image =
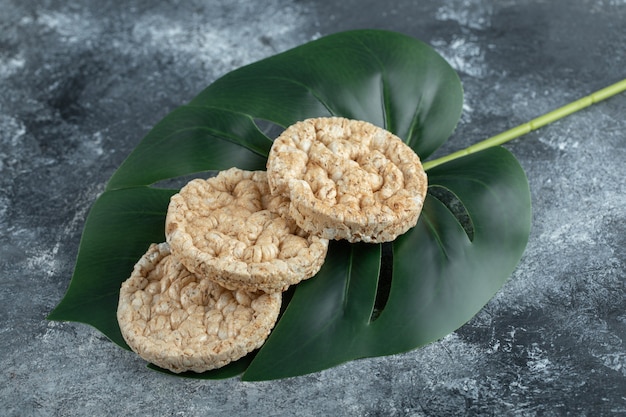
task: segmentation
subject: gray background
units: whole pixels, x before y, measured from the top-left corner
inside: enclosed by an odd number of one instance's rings
[[[478,415],[626,415],[625,213],[626,209],[626,93],[507,144],[528,174],[533,203],[533,228],[524,258],[503,288],[474,319],[446,338],[407,354],[355,361],[323,372],[287,380],[256,383],[187,380],[162,375],[144,368],[143,360],[113,344],[87,325],[45,321],[68,287],[85,217],[113,171],[159,119],[228,71],[324,35],[352,28],[383,28],[403,32],[429,43],[457,69],[465,89],[465,105],[461,123],[440,154],[463,148],[626,77],[626,0],[491,1],[469,0],[383,2],[378,0],[210,1],[64,1],[0,0],[0,414],[11,416],[137,415],[142,416],[250,415],[374,415],[417,416]]]

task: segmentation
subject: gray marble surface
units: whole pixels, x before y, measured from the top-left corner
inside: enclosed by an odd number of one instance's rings
[[[573,416],[626,415],[626,167],[626,93],[507,144],[528,174],[533,204],[533,228],[525,255],[506,284],[475,318],[454,333],[426,347],[401,355],[355,361],[323,372],[287,380],[253,383],[232,379],[221,381],[184,380],[149,371],[138,357],[117,347],[90,326],[73,323],[48,322],[45,318],[62,297],[70,281],[85,216],[114,170],[158,120],[223,74],[235,68],[330,33],[355,28],[383,28],[403,32],[429,43],[457,69],[465,87],[465,105],[461,123],[440,154],[463,148],[626,77],[626,2],[622,0],[493,1],[475,0],[417,1],[297,0],[123,1],[70,1],[0,0],[0,414],[7,416],[150,416],[269,415],[456,416],[460,415]]]

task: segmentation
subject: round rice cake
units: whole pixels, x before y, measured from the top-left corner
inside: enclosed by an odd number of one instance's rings
[[[268,179],[272,193],[290,198],[289,214],[302,229],[326,239],[345,239],[351,242],[385,242],[393,240],[416,224],[423,205],[427,188],[427,177],[417,154],[397,136],[368,122],[335,117],[307,119],[289,126],[274,142],[270,151],[267,164]]]
[[[280,292],[272,294],[239,290],[231,291],[206,278],[201,278],[188,271],[171,253],[167,243],[153,244],[136,264],[130,276],[121,286],[117,313],[117,317],[123,337],[132,350],[144,359],[160,367],[176,373],[187,371],[202,372],[221,367],[244,356],[262,345],[275,325],[282,301]]]
[[[248,171],[232,168],[206,180],[198,179],[192,180],[171,198],[165,224],[166,239],[172,251],[188,269],[196,274],[209,277],[228,289],[261,290],[267,292],[280,292],[295,284],[316,274],[324,262],[328,247],[328,240],[305,232],[287,215],[289,202],[286,197],[270,194],[266,171]]]

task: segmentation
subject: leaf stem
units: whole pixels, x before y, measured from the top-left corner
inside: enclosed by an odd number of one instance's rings
[[[626,91],[626,78],[618,82],[584,97],[520,125],[461,150],[440,158],[424,162],[422,167],[427,170],[436,166],[485,149],[503,144],[528,133],[565,117],[580,110],[625,91]]]

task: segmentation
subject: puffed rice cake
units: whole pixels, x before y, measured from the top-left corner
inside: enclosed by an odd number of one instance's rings
[[[423,205],[427,188],[427,176],[416,153],[397,136],[368,122],[336,117],[306,119],[288,127],[273,143],[267,162],[268,179],[271,192],[290,199],[289,214],[303,230],[326,239],[345,239],[351,242],[385,242],[393,240],[416,224]]]
[[[123,337],[131,348],[144,359],[160,367],[176,373],[187,371],[202,372],[221,367],[246,355],[263,344],[276,322],[282,301],[280,293],[269,294],[261,292],[231,291],[206,278],[201,278],[188,271],[171,253],[167,243],[153,244],[136,264],[129,278],[122,284],[117,312],[117,317]]]
[[[303,231],[287,216],[288,202],[286,197],[270,194],[266,171],[248,171],[232,168],[206,180],[200,179],[192,180],[171,198],[165,224],[166,239],[174,255],[191,271],[198,275],[209,277],[228,289],[261,290],[267,292],[280,292],[295,284],[316,274],[324,262],[328,247],[328,240]]]

